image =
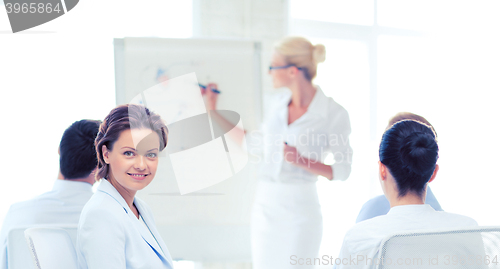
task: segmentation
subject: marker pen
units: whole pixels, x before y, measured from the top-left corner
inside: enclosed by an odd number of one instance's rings
[[[221,93],[219,90],[212,88],[211,87],[212,92],[219,94]],[[204,89],[205,89],[208,87],[202,84],[198,84],[199,86],[200,87]]]

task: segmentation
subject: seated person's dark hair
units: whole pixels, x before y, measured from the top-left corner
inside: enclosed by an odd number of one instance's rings
[[[60,169],[61,173],[65,179],[75,179],[88,177],[97,166],[97,159],[94,145],[94,141],[98,133],[99,129],[100,121],[90,120],[81,120],[75,122],[69,127],[65,131],[60,142],[59,148],[60,158]]]
[[[426,184],[431,177],[434,171],[438,157],[438,146],[436,142],[436,136],[433,130],[429,126],[413,120],[403,120],[395,124],[384,133],[379,150],[380,161],[387,167],[397,183],[399,193],[399,197],[405,196],[408,192],[412,192],[420,196],[423,194]]]

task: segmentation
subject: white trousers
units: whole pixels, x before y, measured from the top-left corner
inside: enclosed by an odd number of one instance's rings
[[[260,181],[257,187],[255,202],[252,211],[251,234],[253,269],[280,269],[289,268],[293,269],[314,268],[310,265],[300,265],[300,261],[304,261],[308,258],[312,259],[318,257],[322,234],[322,217],[315,183],[309,183],[291,184]]]

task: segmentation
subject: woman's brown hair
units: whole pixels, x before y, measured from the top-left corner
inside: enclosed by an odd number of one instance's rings
[[[104,162],[102,148],[104,144],[110,150],[112,150],[114,144],[118,139],[122,131],[132,129],[150,129],[158,134],[160,141],[160,146],[159,150],[161,151],[166,147],[167,143],[168,130],[165,124],[158,114],[152,112],[147,108],[141,105],[129,104],[121,105],[111,110],[99,127],[99,132],[94,142],[98,160],[98,170],[96,174],[96,180],[108,177],[109,165]]]

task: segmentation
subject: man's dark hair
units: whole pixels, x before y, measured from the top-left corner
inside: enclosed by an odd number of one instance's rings
[[[94,141],[99,131],[100,121],[92,120],[82,120],[74,122],[70,127],[68,127],[65,131],[60,142],[59,148],[60,156],[60,169],[61,173],[65,179],[75,179],[88,177],[97,166],[97,159],[94,145]]]

